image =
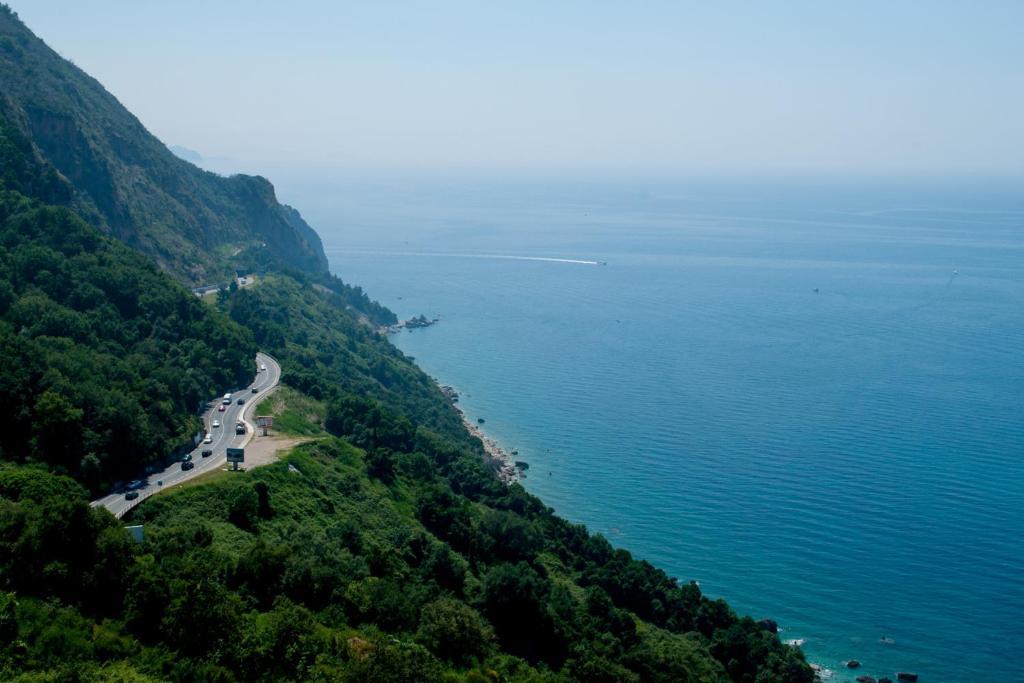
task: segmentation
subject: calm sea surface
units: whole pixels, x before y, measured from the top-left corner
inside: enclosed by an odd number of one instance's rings
[[[975,184],[900,184],[623,181],[421,180],[408,178],[291,186],[287,193],[322,234],[333,271],[403,315],[440,315],[441,324],[393,338],[425,371],[461,390],[461,404],[488,432],[531,464],[525,486],[562,514],[732,604],[740,612],[779,620],[783,639],[802,639],[809,659],[836,671],[835,681],[910,669],[929,681],[1021,680],[1024,610],[1024,191]],[[503,257],[511,256],[608,262],[603,265]],[[852,657],[864,664],[855,674],[842,667]]]

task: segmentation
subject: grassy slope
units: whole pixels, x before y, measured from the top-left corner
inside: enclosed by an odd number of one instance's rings
[[[323,426],[326,414],[326,406],[323,401],[317,401],[306,396],[286,385],[282,385],[279,389],[258,405],[255,414],[273,416],[273,433],[297,436],[318,436],[326,433]]]

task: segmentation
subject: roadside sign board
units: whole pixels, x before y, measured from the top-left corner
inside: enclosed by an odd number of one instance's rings
[[[272,426],[273,420],[273,416],[257,416],[257,425],[262,431],[263,436],[268,436],[269,430]]]
[[[244,448],[235,448],[229,447],[226,451],[226,458],[228,463],[240,463],[244,462]]]

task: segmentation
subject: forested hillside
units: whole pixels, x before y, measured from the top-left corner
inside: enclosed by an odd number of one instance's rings
[[[93,225],[153,258],[160,266],[186,282],[202,284],[225,281],[235,267],[245,269],[257,264],[326,272],[327,266],[319,238],[294,209],[278,204],[272,185],[262,177],[238,175],[226,178],[202,170],[176,156],[157,139],[99,83],[53,51],[22,24],[10,9],[0,4],[0,114],[28,140],[32,153],[62,177],[67,194],[53,195],[47,200],[69,205]]]
[[[341,394],[328,401],[327,434],[315,422],[302,431],[318,436],[280,463],[148,499],[130,520],[144,525],[147,540],[136,547],[107,513],[88,508],[84,491],[42,472],[0,466],[0,558],[20,558],[0,566],[0,624],[8,637],[0,647],[0,677],[21,680],[330,681],[812,681],[813,675],[799,654],[748,618],[738,619],[724,602],[705,599],[695,584],[678,582],[582,528],[559,519],[520,487],[500,484],[473,452],[367,399]],[[73,535],[74,545],[56,541]]]
[[[0,447],[5,460],[44,463],[56,471],[74,475],[93,491],[102,490],[115,480],[136,477],[146,466],[160,463],[202,428],[196,410],[223,388],[250,381],[256,347],[249,332],[206,305],[139,254],[99,233],[65,208],[43,206],[15,192],[0,190]]]
[[[249,332],[201,302],[145,256],[105,236],[65,206],[52,206],[72,198],[74,188],[39,155],[25,136],[0,115],[0,453],[5,460],[42,463],[55,471],[71,474],[94,492],[108,488],[113,482],[140,475],[146,467],[162,463],[202,428],[196,410],[224,387],[244,383],[250,378],[255,344]]]

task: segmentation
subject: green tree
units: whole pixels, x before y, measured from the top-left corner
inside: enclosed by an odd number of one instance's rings
[[[253,530],[260,511],[260,499],[258,494],[251,485],[243,485],[235,488],[230,497],[228,520],[236,526],[244,530]]]
[[[470,664],[475,660],[482,660],[494,650],[495,640],[493,628],[483,619],[481,615],[463,602],[449,598],[441,598],[425,605],[420,616],[420,623],[416,639],[440,658],[462,665]]]

